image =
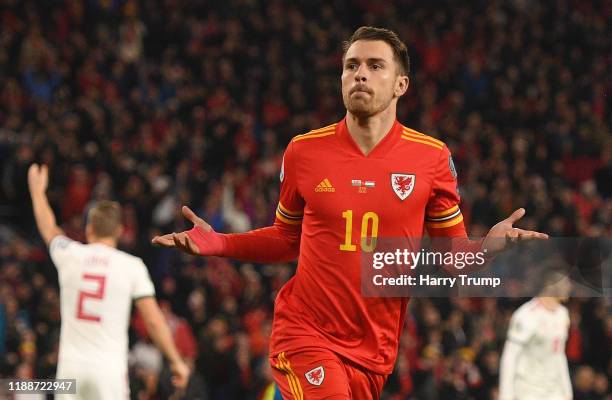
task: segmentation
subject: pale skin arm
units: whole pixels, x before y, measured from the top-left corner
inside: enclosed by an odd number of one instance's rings
[[[28,184],[35,218],[38,229],[45,243],[49,245],[53,238],[64,233],[57,224],[55,216],[51,208],[46,195],[46,191],[48,186],[48,167],[45,165],[32,164],[28,171]]]
[[[149,334],[152,340],[170,362],[170,368],[173,376],[172,381],[173,385],[179,389],[184,389],[189,382],[190,370],[179,354],[174,342],[169,328],[155,298],[151,297],[147,297],[136,300],[135,305],[142,316]]]

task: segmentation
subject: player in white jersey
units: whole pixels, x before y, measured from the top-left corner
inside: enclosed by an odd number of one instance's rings
[[[48,246],[52,260],[58,271],[61,308],[61,328],[57,378],[76,379],[77,398],[90,400],[101,399],[117,400],[130,398],[127,372],[128,330],[132,300],[143,317],[151,338],[169,360],[175,386],[181,390],[187,386],[189,375],[189,369],[180,356],[174,344],[170,330],[156,301],[154,288],[145,265],[141,259],[116,249],[117,241],[121,234],[121,211],[118,203],[107,201],[100,202],[88,212],[86,234],[88,245],[67,238],[57,224],[45,192],[48,184],[48,167],[33,164],[28,171],[28,180],[36,222],[41,235]]]
[[[568,310],[560,303],[567,300],[571,287],[568,277],[553,273],[549,277],[543,291],[536,297],[519,307],[512,315],[500,366],[499,400],[569,400],[573,398],[571,383],[565,349],[570,322]]]

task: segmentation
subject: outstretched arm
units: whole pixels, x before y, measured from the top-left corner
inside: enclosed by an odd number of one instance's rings
[[[38,229],[45,242],[48,246],[53,238],[64,233],[57,225],[56,219],[49,204],[46,194],[48,183],[48,167],[45,165],[32,164],[28,171],[28,184],[35,218]]]
[[[228,234],[217,233],[203,220],[196,215],[192,210],[185,206],[182,209],[182,214],[194,224],[194,228],[188,231],[153,237],[152,243],[166,247],[175,247],[193,255],[230,257],[240,260],[254,262],[284,262],[296,259],[299,253],[299,248],[301,229],[301,225],[293,225],[278,221],[272,226],[261,228],[244,233]]]

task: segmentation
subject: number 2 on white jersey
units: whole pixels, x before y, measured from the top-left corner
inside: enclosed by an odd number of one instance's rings
[[[103,275],[85,273],[82,277],[83,280],[88,281],[92,281],[97,283],[97,287],[95,291],[91,291],[79,290],[78,294],[77,315],[77,319],[95,322],[101,322],[101,316],[89,314],[84,311],[84,304],[86,299],[97,300],[101,300],[104,298],[106,277]]]

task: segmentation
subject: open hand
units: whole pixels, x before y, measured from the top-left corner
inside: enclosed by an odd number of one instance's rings
[[[176,232],[160,236],[156,236],[152,239],[152,243],[160,246],[179,249],[193,255],[200,255],[200,251],[194,242],[188,235],[186,231],[176,233]],[[194,225],[194,227],[198,227],[204,231],[209,232],[213,231],[212,227],[201,218],[196,215],[189,207],[183,206],[181,210],[184,217],[191,221]]]
[[[515,211],[507,218],[501,221],[492,227],[483,241],[483,247],[490,255],[503,250],[509,246],[518,242],[536,239],[548,239],[548,235],[540,232],[525,230],[513,227],[516,222],[525,215],[525,208],[520,208]]]

